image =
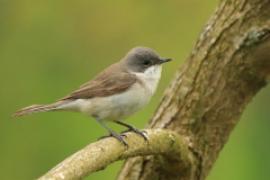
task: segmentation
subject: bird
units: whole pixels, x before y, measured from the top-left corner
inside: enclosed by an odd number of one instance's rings
[[[33,105],[20,109],[14,113],[15,117],[41,112],[56,111],[73,111],[82,113],[94,118],[99,124],[109,132],[109,136],[114,137],[126,146],[128,145],[123,135],[120,135],[107,126],[106,122],[110,121],[125,127],[147,140],[147,137],[144,132],[139,130],[133,126],[122,121],[141,109],[148,104],[151,98],[154,94],[156,90],[161,77],[162,69],[162,65],[172,60],[171,58],[163,58],[154,50],[148,47],[143,47],[139,46],[133,48],[119,61],[111,65],[97,75],[91,80],[83,84],[76,90],[53,103],[49,104],[39,104]]]

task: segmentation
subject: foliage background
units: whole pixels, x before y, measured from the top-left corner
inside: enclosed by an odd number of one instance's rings
[[[66,157],[106,133],[93,119],[74,113],[44,113],[17,119],[11,118],[11,114],[17,109],[32,103],[48,103],[65,95],[92,77],[105,67],[121,58],[130,48],[139,45],[149,46],[155,49],[163,56],[171,57],[176,60],[165,67],[161,84],[157,93],[150,105],[127,120],[141,129],[153,113],[159,101],[163,91],[178,68],[189,54],[196,39],[203,26],[216,7],[218,1],[184,0],[155,1],[131,0],[105,1],[93,0],[89,1],[83,0],[74,1],[54,0],[41,1],[31,0],[0,0],[0,98],[1,102],[0,115],[0,179],[11,180],[24,180],[33,179],[44,173]],[[270,171],[269,118],[269,113],[270,88],[266,88],[258,95],[248,107],[243,116],[241,121],[233,133],[229,142],[225,147],[208,179],[213,180],[266,179],[270,177]],[[114,179],[121,165],[120,161],[110,166],[104,171],[91,175],[86,179]],[[111,125],[118,130],[123,130],[116,126]]]

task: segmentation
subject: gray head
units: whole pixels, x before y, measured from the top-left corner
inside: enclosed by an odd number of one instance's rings
[[[143,72],[151,66],[160,65],[167,62],[171,61],[171,59],[169,58],[161,58],[153,49],[145,47],[134,47],[136,48],[131,49],[127,54],[122,60],[122,61],[128,69],[134,72]]]

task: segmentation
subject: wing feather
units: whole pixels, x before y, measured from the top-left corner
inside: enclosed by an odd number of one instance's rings
[[[123,71],[119,71],[119,67],[115,64],[107,69],[101,73],[94,79],[82,85],[79,89],[74,91],[69,95],[61,99],[61,100],[82,99],[88,99],[96,97],[104,97],[120,93],[126,90],[132,86],[136,81],[137,79],[136,75]]]

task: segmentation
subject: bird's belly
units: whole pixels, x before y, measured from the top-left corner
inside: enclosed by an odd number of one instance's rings
[[[153,94],[143,87],[138,83],[136,83],[129,89],[125,92],[118,94],[106,97],[99,97],[88,100],[86,100],[85,104],[81,107],[81,111],[87,114],[95,117],[100,119],[113,120],[121,120],[126,117],[136,112],[146,105],[149,101]]]

